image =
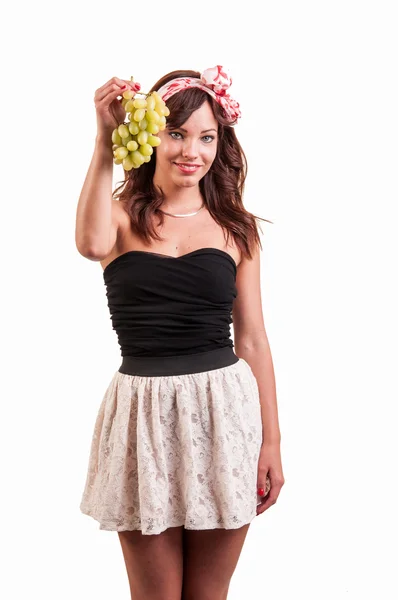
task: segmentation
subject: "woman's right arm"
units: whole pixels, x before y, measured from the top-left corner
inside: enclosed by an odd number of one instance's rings
[[[108,140],[104,140],[101,136],[97,136],[93,156],[80,195],[77,208],[75,238],[76,246],[80,254],[90,259],[101,260],[110,253],[116,241],[117,227],[116,218],[112,219],[112,203],[113,153]]]
[[[116,241],[118,225],[119,206],[117,201],[112,199],[113,161],[112,140],[112,132],[125,118],[126,113],[117,97],[123,94],[123,86],[136,92],[141,88],[139,84],[114,77],[103,86],[96,91],[94,100],[96,108],[97,120],[97,133],[93,155],[79,198],[76,217],[75,242],[78,250],[84,257],[94,260],[101,260],[110,254]]]

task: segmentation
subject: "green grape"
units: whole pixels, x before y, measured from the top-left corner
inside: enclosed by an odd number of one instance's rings
[[[128,143],[133,139],[131,135],[130,134],[127,138],[123,138],[122,141],[123,146],[127,146]]]
[[[161,116],[158,124],[161,131],[165,129],[166,125],[166,118],[163,114],[163,116]]]
[[[139,123],[139,129],[142,130],[146,130],[148,125],[148,122],[146,118],[143,118]]]
[[[139,152],[144,156],[148,156],[152,155],[153,151],[153,149],[151,145],[147,143],[140,145]]]
[[[146,111],[144,108],[140,108],[135,110],[133,117],[134,121],[138,122],[144,119]]]
[[[123,92],[122,97],[127,100],[129,100],[133,98],[135,94],[132,90],[127,90]]]
[[[121,103],[121,104],[123,107],[123,109],[128,101],[127,99],[122,98]]]
[[[122,146],[122,147],[117,148],[114,152],[114,154],[115,158],[119,159],[123,159],[127,156],[129,152],[128,149]]]
[[[133,102],[135,108],[139,109],[143,109],[147,107],[147,100],[144,98],[135,98]]]
[[[134,151],[133,151],[131,155],[132,156],[132,160],[138,165],[144,164],[143,163],[145,159],[143,154],[138,150]]]
[[[126,171],[130,171],[134,166],[134,162],[132,159],[131,155],[127,155],[123,160],[123,167]]]
[[[151,134],[157,134],[159,131],[159,127],[156,123],[152,122],[149,122],[147,127],[146,130]]]
[[[124,124],[120,124],[118,128],[118,132],[121,138],[125,138],[129,136],[129,132],[128,127]]]
[[[138,123],[134,121],[131,121],[128,126],[128,128],[130,132],[132,135],[136,135],[139,133],[140,129]]]
[[[122,143],[122,139],[120,135],[119,136],[118,128],[117,128],[113,130],[112,135],[112,141],[114,144],[121,145]]]
[[[161,115],[159,115],[157,111],[153,110],[148,110],[146,115],[146,119],[150,122],[153,122],[158,123],[160,119]]]
[[[160,116],[162,116],[164,115],[164,111],[165,107],[158,104],[155,109],[156,113]]]
[[[113,151],[119,147],[119,145],[118,144],[114,144],[113,143],[112,148]]]
[[[131,112],[132,112],[134,108],[134,104],[132,100],[128,100],[124,107],[126,112],[130,113]]]
[[[156,136],[152,135],[149,135],[147,139],[147,143],[153,147],[159,146],[161,142],[160,138]]]
[[[150,110],[154,110],[156,102],[155,98],[151,95],[147,97],[147,109]]]
[[[122,164],[123,160],[124,159],[116,159],[115,157],[114,162],[114,164],[118,165]]]
[[[138,145],[137,141],[133,140],[132,140],[127,143],[127,149],[132,152],[138,149]]]
[[[140,131],[140,132],[137,136],[137,142],[141,145],[143,145],[147,143],[148,139],[148,135],[149,135],[147,131]]]
[[[164,116],[166,116],[166,117],[170,115],[170,111],[168,107],[166,105],[163,110],[164,110]]]
[[[159,93],[157,91],[153,91],[152,94],[153,98],[154,97],[156,102],[163,102],[163,100]]]
[[[151,156],[145,156],[144,161],[146,163],[147,163],[151,160]]]

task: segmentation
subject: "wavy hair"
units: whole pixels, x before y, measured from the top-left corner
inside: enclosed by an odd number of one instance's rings
[[[167,100],[167,106],[170,111],[166,126],[168,130],[179,128],[186,122],[194,111],[200,108],[206,100],[210,103],[214,116],[218,122],[217,154],[209,170],[199,182],[199,188],[204,200],[205,205],[213,218],[227,234],[227,244],[231,234],[243,256],[252,257],[253,245],[257,244],[262,248],[257,226],[257,219],[272,222],[252,214],[244,208],[242,200],[247,172],[247,160],[233,128],[223,115],[221,106],[208,94],[199,88],[189,88],[176,93]],[[152,182],[156,166],[156,146],[150,161],[142,164],[139,168],[125,171],[125,180],[114,190],[112,197],[121,201],[130,217],[132,230],[147,243],[151,239],[164,239],[157,233],[153,224],[153,215],[159,216],[159,225],[164,223],[164,215],[159,209],[165,197],[163,191]],[[178,70],[169,73],[163,77],[151,88],[150,92],[157,90],[170,80],[179,77],[187,77],[200,78],[201,74],[197,71],[185,70]]]

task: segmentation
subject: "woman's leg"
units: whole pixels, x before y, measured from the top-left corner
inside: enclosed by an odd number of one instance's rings
[[[234,529],[190,530],[184,530],[184,567],[182,600],[226,600],[230,581],[235,570],[250,524],[250,523],[240,528]]]
[[[157,535],[142,535],[141,531],[130,531],[118,532],[128,576],[132,600],[181,600],[183,572],[183,539],[182,534],[182,527],[172,527]]]

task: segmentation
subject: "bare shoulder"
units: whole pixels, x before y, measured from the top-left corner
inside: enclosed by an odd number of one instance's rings
[[[120,253],[121,242],[130,223],[130,218],[123,203],[118,200],[112,199],[111,211],[112,215],[112,220],[109,245],[109,249],[106,254],[101,257],[100,262],[103,269]]]
[[[112,221],[115,221],[119,229],[129,225],[130,219],[125,207],[124,203],[118,200],[112,199]]]
[[[108,255],[118,249],[119,244],[120,246],[120,239],[124,236],[126,231],[130,225],[130,218],[125,207],[124,203],[118,200],[112,199],[112,211],[111,209],[112,217],[111,246],[109,250]]]
[[[257,244],[253,249],[251,259],[242,253],[238,267],[237,274],[237,285],[241,293],[253,292],[254,290],[258,290],[260,283],[260,247]]]

